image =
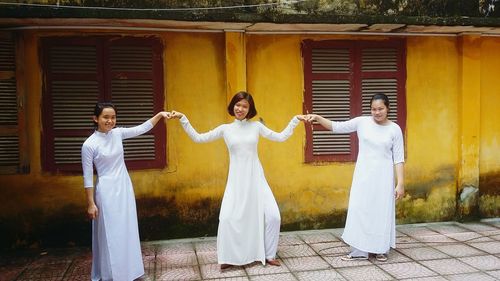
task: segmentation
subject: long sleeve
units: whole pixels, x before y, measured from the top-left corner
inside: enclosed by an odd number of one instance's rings
[[[82,147],[81,154],[82,168],[83,172],[84,186],[85,188],[89,188],[93,187],[93,158],[94,150],[92,146],[84,144]]]
[[[210,131],[205,133],[199,133],[193,128],[188,119],[185,115],[180,119],[180,122],[183,128],[188,135],[194,142],[199,143],[203,143],[212,141],[222,137],[223,135],[223,126],[225,125],[221,125]]]
[[[273,141],[282,142],[288,139],[293,133],[294,128],[300,123],[300,121],[295,115],[291,120],[288,125],[284,130],[279,133],[273,131],[261,123],[259,123],[260,125],[259,124],[260,135],[261,135],[265,138]]]
[[[153,128],[153,123],[152,125],[151,121],[147,120],[143,124],[136,126],[128,128],[117,128],[121,131],[122,139],[126,139],[135,137],[136,136],[141,135],[147,132]]]
[[[395,123],[394,129],[393,150],[392,148],[393,158],[394,164],[403,163],[404,161],[404,142],[402,132],[400,127],[396,124]]]
[[[346,133],[351,133],[357,131],[358,124],[362,117],[357,117],[346,121],[339,122],[337,121],[332,121],[332,132],[341,134]]]

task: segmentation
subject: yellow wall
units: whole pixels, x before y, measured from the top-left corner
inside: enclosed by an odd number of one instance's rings
[[[500,151],[500,124],[498,121],[498,107],[500,104],[500,87],[498,73],[500,62],[500,39],[497,37],[482,38],[480,54],[481,66],[481,80],[480,121],[480,140],[479,165],[480,179],[479,183],[480,189],[480,215],[490,217],[500,217],[500,159],[499,155]]]
[[[208,33],[164,33],[154,34],[163,40],[165,47],[164,60],[166,109],[184,112],[198,131],[206,131],[231,120],[226,111],[227,100],[233,95],[229,91],[247,89],[255,98],[258,114],[269,128],[278,131],[284,128],[293,115],[302,113],[304,83],[300,48],[302,40],[348,39],[383,40],[387,38],[325,35],[271,35]],[[464,85],[461,39],[455,37],[407,37],[407,79],[406,83],[407,119],[405,138],[407,161],[405,167],[407,196],[397,206],[398,223],[450,220],[455,217],[460,169],[464,155],[461,151],[463,108],[462,90]],[[85,199],[81,175],[52,175],[41,170],[41,72],[38,62],[38,38],[62,33],[27,31],[23,33],[24,88],[27,98],[27,128],[31,172],[26,175],[0,175],[0,191],[5,199],[0,206],[0,213],[6,220],[14,247],[31,246],[50,244],[50,233],[59,232],[56,243],[85,243],[89,241],[88,224],[85,219]],[[176,120],[167,122],[167,168],[160,170],[130,171],[137,198],[141,236],[144,240],[207,235],[215,235],[218,212],[227,174],[228,157],[225,145],[222,140],[207,144],[195,144],[185,134]],[[281,144],[261,139],[259,149],[266,176],[280,207],[283,229],[296,229],[343,226],[354,163],[304,163],[305,130],[302,123],[290,139]],[[500,126],[494,117],[500,96],[495,70],[500,63],[500,55],[492,51],[500,48],[500,38],[481,38],[481,71],[480,162],[482,183],[490,185],[482,199],[482,213],[486,216],[498,215],[499,142]],[[27,238],[29,233],[42,237]],[[127,34],[140,37],[151,34]],[[81,34],[65,32],[65,35]]]

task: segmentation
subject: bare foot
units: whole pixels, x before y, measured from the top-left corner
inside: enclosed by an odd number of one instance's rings
[[[266,261],[269,265],[276,266],[281,266],[279,261],[275,259],[267,259]]]

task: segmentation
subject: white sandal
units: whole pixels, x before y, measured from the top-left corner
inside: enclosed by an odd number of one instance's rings
[[[341,257],[341,260],[345,261],[349,261],[364,260],[368,260],[368,257],[362,256],[352,256],[349,254],[347,255],[345,255]]]
[[[386,254],[376,254],[375,259],[376,257],[376,260],[380,262],[384,262],[388,260],[388,258]]]

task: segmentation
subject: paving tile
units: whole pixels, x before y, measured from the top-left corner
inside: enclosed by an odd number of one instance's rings
[[[487,242],[471,243],[467,243],[471,246],[479,249],[491,254],[500,254],[500,243],[496,242],[498,241],[494,241],[492,242]]]
[[[280,245],[278,248],[278,253],[277,251],[278,256],[282,258],[297,257],[311,256],[316,255],[316,252],[310,247],[306,244],[300,244],[298,245]]]
[[[423,260],[440,259],[444,258],[448,258],[449,256],[433,248],[429,247],[423,247],[421,248],[420,248],[397,249],[397,251],[414,260],[420,261]]]
[[[26,269],[21,275],[18,280],[42,279],[55,280],[61,280],[71,263],[72,262],[68,260],[64,260],[59,262],[51,262],[47,264],[41,263],[33,264]]]
[[[161,266],[162,268],[179,267],[187,267],[197,265],[198,261],[196,255],[193,251],[192,253],[188,253],[184,254],[185,253],[174,254],[162,255],[158,255],[156,259],[157,264]]]
[[[316,281],[320,280],[337,281],[342,281],[346,280],[345,278],[336,271],[332,269],[327,270],[311,271],[297,272],[296,276],[298,277],[298,280],[303,281]]]
[[[214,264],[218,263],[218,259],[217,252],[213,251],[214,252],[201,252],[197,253],[198,261],[199,264]]]
[[[495,281],[496,279],[484,273],[478,272],[476,273],[459,274],[455,275],[447,275],[446,278],[451,281]]]
[[[307,243],[309,244],[316,243],[320,243],[337,242],[340,240],[332,234],[328,232],[319,232],[317,233],[311,233],[299,235],[302,240]]]
[[[424,247],[426,246],[423,242],[419,241],[416,239],[412,237],[406,236],[401,236],[396,238],[396,248],[407,248]]]
[[[326,269],[330,268],[330,265],[320,257],[316,256],[312,256],[310,257],[301,257],[287,258],[283,259],[283,261],[290,271],[295,271],[316,270]]]
[[[490,275],[491,276],[492,276],[498,280],[500,280],[500,270],[495,270],[493,271],[487,271],[486,273]]]
[[[279,274],[266,275],[262,275],[250,276],[250,280],[253,281],[296,281],[297,279],[290,273],[277,273]]]
[[[439,233],[425,226],[419,226],[410,225],[406,226],[402,226],[397,230],[407,235],[415,238],[423,236],[428,236],[435,235],[439,234]]]
[[[470,232],[470,230],[462,227],[458,225],[454,224],[431,224],[433,225],[428,225],[428,228],[434,231],[438,232],[442,234],[450,234],[457,233]]]
[[[216,252],[217,250],[217,242],[215,241],[203,241],[205,242],[200,242],[194,243],[194,247],[196,251],[196,253],[207,252]]]
[[[227,269],[221,272],[220,267],[220,265],[216,264],[208,264],[204,265],[200,265],[201,274],[203,279],[225,278],[234,277],[246,277],[246,273],[243,267],[239,266],[234,266]]]
[[[327,263],[331,265],[334,269],[336,269],[344,267],[355,267],[368,265],[372,265],[372,263],[368,260],[345,261],[342,260],[340,256],[342,255],[338,255],[336,256],[325,256],[323,257]]]
[[[280,235],[279,242],[279,246],[286,245],[295,245],[304,244],[305,242],[299,238],[299,236],[295,234],[286,234],[284,235]]]
[[[90,259],[75,259],[71,264],[66,272],[65,276],[87,276],[88,279],[91,274],[92,262],[92,260]]]
[[[157,251],[158,246],[159,245],[150,243],[152,244],[147,243],[149,244],[143,244],[141,245],[142,255],[145,256],[155,256]]]
[[[27,265],[22,266],[16,265],[6,265],[0,267],[0,281],[12,281],[16,279],[27,267]]]
[[[194,253],[194,248],[192,244],[192,243],[187,242],[185,243],[173,243],[159,244],[157,250],[157,255],[182,254]]]
[[[389,252],[387,261],[383,262],[377,261],[374,257],[370,257],[371,261],[375,264],[383,264],[394,263],[407,262],[411,261],[411,259],[397,251],[393,249]]]
[[[201,278],[199,271],[197,266],[190,266],[188,267],[184,267],[164,268],[160,269],[162,270],[157,270],[156,275],[156,279],[154,279],[158,281],[177,280],[200,280]]]
[[[221,278],[211,279],[208,280],[212,281],[248,281],[250,280],[249,277],[245,276],[240,276],[238,277]]]
[[[446,281],[448,280],[441,276],[432,276],[430,277],[425,277],[415,278],[403,279],[401,280],[408,281]]]
[[[434,260],[420,261],[420,263],[432,270],[442,275],[448,275],[465,273],[469,273],[478,271],[478,270],[458,260],[454,259],[441,259],[439,260]]]
[[[453,244],[451,245],[444,245],[434,246],[434,248],[442,252],[443,252],[452,257],[462,257],[474,255],[474,256],[483,254],[485,253],[481,251],[467,245],[463,244]]]
[[[406,262],[404,263],[383,264],[379,264],[379,267],[389,274],[397,279],[423,277],[434,276],[439,275],[416,262]]]
[[[244,268],[248,275],[260,275],[273,274],[290,272],[286,265],[284,264],[282,260],[279,260],[282,266],[263,265],[260,262],[256,262],[249,265],[244,266]]]
[[[499,229],[494,226],[492,226],[484,223],[478,222],[473,222],[469,223],[459,223],[458,225],[464,228],[466,228],[475,232],[481,232],[498,230]]]
[[[332,242],[330,243],[322,243],[310,244],[310,246],[318,255],[323,256],[341,256],[349,253],[351,248],[344,243],[342,242]]]
[[[459,258],[459,260],[476,268],[484,271],[491,270],[500,270],[500,258],[497,257],[492,255],[488,255],[486,256],[471,256]]]
[[[439,234],[435,235],[421,236],[416,237],[417,240],[428,244],[431,245],[433,245],[445,243],[456,243],[456,240],[453,239],[445,235]]]
[[[473,241],[478,240],[485,239],[484,236],[475,232],[472,232],[468,231],[470,232],[452,233],[445,233],[443,234],[455,240],[462,242]],[[486,237],[487,241],[492,241],[487,238]],[[480,241],[475,241],[478,242],[482,242]]]
[[[367,281],[388,280],[392,280],[393,278],[381,269],[373,265],[369,266],[364,266],[354,267],[342,268],[336,269],[346,280]]]

